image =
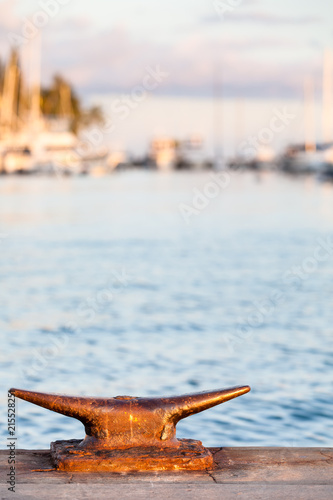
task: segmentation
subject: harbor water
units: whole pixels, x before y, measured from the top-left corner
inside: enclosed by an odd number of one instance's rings
[[[0,328],[1,415],[6,416],[8,388],[13,387],[37,391],[90,396],[145,396],[181,394],[249,384],[253,390],[248,394],[178,423],[178,436],[199,439],[207,446],[333,446],[333,185],[319,182],[312,177],[292,178],[276,173],[225,173],[218,176],[208,172],[164,173],[131,170],[100,178],[84,177],[1,177],[0,182]],[[51,440],[84,437],[82,423],[17,399],[17,448],[48,448]],[[2,424],[3,448],[7,435],[6,426]]]

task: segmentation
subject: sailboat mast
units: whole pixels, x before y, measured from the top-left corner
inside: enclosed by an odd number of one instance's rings
[[[234,153],[235,159],[239,154],[238,146],[240,142],[245,136],[244,130],[245,120],[245,104],[244,99],[240,97],[235,99],[234,108]]]
[[[333,102],[333,92],[332,69],[332,52],[330,49],[326,49],[324,54],[323,75],[323,89],[322,112],[322,137],[324,142],[328,142],[332,141],[332,124]]]
[[[10,60],[7,66],[5,71],[3,93],[2,99],[1,116],[0,122],[5,132],[13,132],[14,128],[16,124],[17,113],[18,85],[18,62],[17,53],[13,51],[11,55]]]
[[[41,36],[42,35],[38,34],[35,39],[31,68],[31,84],[32,88],[31,103],[31,116],[32,124],[35,125],[40,124],[41,112],[40,100],[41,96]]]
[[[312,77],[305,78],[304,87],[304,96],[305,100],[304,107],[304,115],[305,137],[305,148],[306,152],[316,152],[315,127],[315,113],[314,90],[314,82]]]
[[[214,127],[215,167],[219,169],[222,167],[223,150],[222,146],[223,124],[223,111],[222,107],[223,103],[222,98],[222,75],[221,64],[219,63],[215,65],[214,92]]]

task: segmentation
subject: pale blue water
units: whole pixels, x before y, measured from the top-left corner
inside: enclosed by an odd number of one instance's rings
[[[333,341],[333,255],[321,250],[317,261],[313,256],[320,238],[333,240],[333,187],[310,178],[292,179],[274,174],[230,174],[230,184],[185,224],[178,205],[192,203],[194,186],[202,191],[210,180],[210,173],[183,173],[165,174],[131,171],[104,178],[0,178],[1,326],[1,410],[4,448],[6,436],[6,390],[10,387],[81,395],[170,395],[248,384],[253,388],[249,394],[178,423],[178,436],[202,440],[205,445],[333,446]],[[18,448],[47,448],[51,440],[84,437],[83,424],[18,400]],[[284,292],[284,299],[268,311],[267,297]],[[285,274],[295,266],[301,266],[302,278]]]

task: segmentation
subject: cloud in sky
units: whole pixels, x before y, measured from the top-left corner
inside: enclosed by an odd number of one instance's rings
[[[223,18],[226,22],[235,23],[262,24],[260,25],[301,25],[316,24],[322,22],[322,17],[316,15],[290,16],[286,16],[278,14],[261,11],[255,12],[245,12],[239,7],[231,11],[226,12]],[[200,22],[204,24],[221,23],[222,20],[217,11],[216,14],[203,17]]]
[[[3,0],[0,4],[0,27],[2,35],[5,35],[9,29],[16,29],[19,23],[19,20],[15,14],[15,9],[18,1],[12,0]]]
[[[18,18],[15,14],[15,9],[17,2],[14,0],[3,0],[0,4],[0,54],[4,52],[8,51],[8,41],[7,36],[9,31],[13,31],[19,29],[20,22]]]
[[[273,56],[281,50],[289,51],[301,48],[301,42],[296,39],[284,39],[264,37],[253,38],[249,40],[236,37],[229,37],[222,40],[208,40],[199,35],[188,36],[171,45],[145,40],[137,40],[122,26],[94,35],[86,36],[84,27],[77,27],[75,32],[74,28],[67,30],[67,36],[63,36],[54,43],[57,37],[56,30],[49,37],[45,47],[43,62],[45,74],[48,78],[58,69],[66,75],[78,89],[86,93],[129,92],[136,85],[140,83],[146,72],[145,67],[159,65],[161,69],[168,72],[169,76],[160,87],[159,93],[178,95],[211,95],[214,84],[214,76],[218,64],[222,67],[226,95],[262,96],[271,95],[275,91],[277,96],[294,96],[302,86],[302,78],[312,63],[301,61],[291,64],[289,60],[280,62]],[[269,58],[263,59],[261,51],[269,51]]]
[[[65,75],[81,93],[90,94],[116,92],[130,92],[132,88],[140,83],[145,75],[147,66],[154,67],[158,65],[169,74],[157,92],[173,95],[212,95],[216,68],[219,64],[223,70],[224,95],[235,95],[261,97],[267,96],[286,97],[299,95],[305,74],[314,74],[319,78],[320,68],[316,60],[311,58],[319,48],[315,49],[312,43],[307,46],[304,37],[294,36],[292,30],[282,36],[279,29],[268,33],[263,28],[254,35],[242,29],[213,34],[213,30],[209,30],[207,20],[203,22],[203,28],[180,34],[167,40],[155,40],[148,31],[145,39],[125,23],[113,23],[109,29],[100,29],[85,11],[75,16],[57,16],[42,30],[43,50],[43,79],[47,82],[57,71]],[[269,13],[252,12],[247,14],[240,9],[228,16],[228,20],[258,22],[265,24],[293,23],[304,24],[320,21],[320,17],[304,15],[297,18]],[[8,31],[20,32],[23,20],[15,14],[18,2],[14,0],[4,0],[0,5],[0,32],[2,39],[0,54],[8,51]],[[218,15],[214,20],[219,21]]]

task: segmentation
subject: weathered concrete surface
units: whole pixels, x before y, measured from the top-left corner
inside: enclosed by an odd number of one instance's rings
[[[0,451],[0,500],[13,499],[17,500],[26,499],[88,499],[92,498],[129,499],[173,499],[177,497],[182,500],[211,499],[282,500],[298,500],[333,500],[333,449],[329,448],[213,448],[212,452],[217,466],[213,470],[200,472],[162,473],[133,473],[129,474],[109,473],[71,473],[54,471],[48,451],[17,451],[16,476],[16,494],[7,490],[8,451]]]
[[[333,449],[317,448],[225,448],[214,454],[214,459],[218,464],[218,468],[213,472],[214,478],[217,483],[229,482],[248,482],[253,483],[257,482],[282,483],[308,485],[332,485],[332,500],[333,500]]]
[[[109,485],[79,484],[59,485],[51,489],[50,484],[47,488],[36,485],[32,485],[27,488],[20,486],[12,496],[5,494],[1,499],[36,500],[40,499],[47,500],[78,500],[85,499],[90,500],[97,499],[128,500],[216,500],[295,500],[332,500],[332,490],[325,486],[307,486],[301,489],[294,485],[246,485],[242,484],[236,485],[227,484],[223,485],[201,484],[171,484],[140,483],[136,484],[119,484]]]

